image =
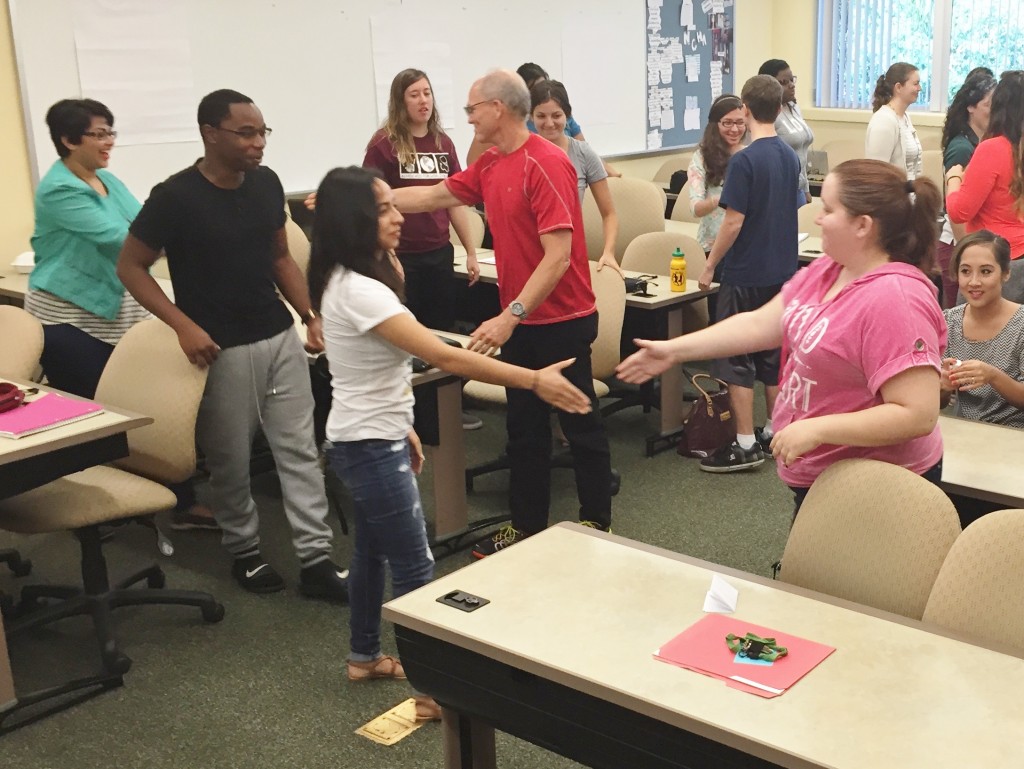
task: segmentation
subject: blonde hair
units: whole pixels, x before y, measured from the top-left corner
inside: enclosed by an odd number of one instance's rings
[[[380,129],[393,144],[400,166],[413,162],[416,153],[414,138],[410,129],[410,118],[405,102],[405,91],[414,83],[422,79],[426,80],[433,95],[433,89],[428,76],[421,70],[410,68],[397,73],[391,84],[387,117]],[[433,136],[438,150],[442,147],[440,137],[444,134],[435,101],[433,109],[427,124],[428,135]]]

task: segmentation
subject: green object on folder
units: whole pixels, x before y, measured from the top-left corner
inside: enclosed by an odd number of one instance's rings
[[[726,642],[730,651],[751,659],[757,659],[772,662],[788,653],[787,648],[776,645],[776,638],[760,637],[753,633],[748,633],[742,637],[731,633],[726,636]]]

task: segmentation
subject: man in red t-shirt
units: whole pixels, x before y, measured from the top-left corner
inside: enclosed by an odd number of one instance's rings
[[[596,404],[591,373],[591,345],[597,333],[597,314],[590,277],[575,170],[566,154],[554,145],[528,131],[525,123],[531,101],[523,80],[514,72],[499,69],[473,83],[465,109],[478,141],[493,144],[471,167],[434,186],[394,190],[401,212],[428,211],[463,204],[484,203],[493,238],[502,312],[481,324],[471,335],[470,349],[486,354],[501,346],[503,361],[537,370],[565,358],[576,358],[562,373],[593,400],[593,412],[583,415],[558,414],[574,459],[581,522],[607,531],[611,522],[611,472],[608,439]],[[549,510],[551,438],[549,407],[528,390],[507,390],[507,418],[511,525],[473,549],[476,557],[489,555],[547,527]]]

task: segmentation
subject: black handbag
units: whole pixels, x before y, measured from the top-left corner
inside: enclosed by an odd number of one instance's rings
[[[683,456],[701,458],[709,457],[721,448],[730,444],[735,440],[735,425],[730,408],[728,384],[706,374],[697,374],[692,377],[691,381],[700,394],[693,403],[689,412],[683,420],[684,431],[677,448],[677,453]],[[701,378],[718,382],[719,389],[711,394],[697,383]]]

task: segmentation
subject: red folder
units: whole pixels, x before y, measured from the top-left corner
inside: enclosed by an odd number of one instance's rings
[[[709,614],[661,647],[654,655],[656,659],[723,680],[732,687],[768,698],[777,696],[793,685],[834,651],[832,647],[751,623],[735,617],[718,614]],[[736,663],[736,654],[728,649],[725,638],[730,633],[742,637],[748,633],[775,638],[778,646],[786,647],[789,653],[769,665]],[[735,680],[735,676],[774,690],[764,689]]]
[[[93,402],[67,398],[55,393],[46,393],[11,410],[0,414],[0,436],[11,438],[18,438],[73,422],[102,413],[103,409],[101,405]]]

